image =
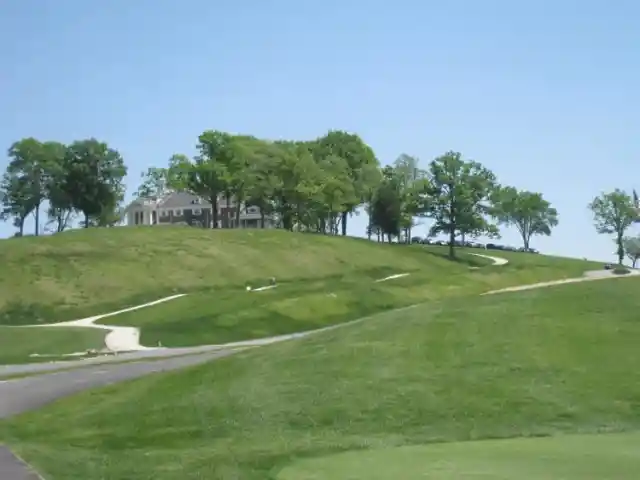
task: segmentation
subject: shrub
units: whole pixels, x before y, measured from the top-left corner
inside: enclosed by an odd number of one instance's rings
[[[617,275],[623,275],[631,273],[629,272],[631,271],[627,268],[623,266],[617,266],[613,269],[613,273]]]

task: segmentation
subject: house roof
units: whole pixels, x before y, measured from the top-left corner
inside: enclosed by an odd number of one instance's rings
[[[186,192],[172,192],[159,201],[159,207],[164,208],[188,208],[193,205],[197,205],[197,208],[204,208],[211,207],[211,204],[200,197]]]

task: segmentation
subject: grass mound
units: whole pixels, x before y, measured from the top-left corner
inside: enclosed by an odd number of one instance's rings
[[[61,355],[94,349],[99,350],[104,348],[105,331],[96,329],[72,327],[48,328],[25,328],[0,326],[0,365],[7,364],[69,359]],[[35,353],[46,356],[42,357],[29,357]]]
[[[266,284],[272,276],[279,282],[310,282],[344,276],[348,278],[422,271],[443,280],[457,274],[468,273],[468,266],[489,264],[487,260],[463,255],[458,263],[444,259],[444,251],[413,246],[379,244],[360,239],[294,233],[278,230],[209,230],[186,227],[125,227],[108,229],[90,229],[43,237],[27,237],[0,241],[0,325],[19,325],[72,320],[133,306],[180,292],[214,292],[228,290],[244,291],[247,284],[257,286]],[[536,278],[540,275],[555,278],[580,274],[592,266],[588,262],[530,255],[533,269],[524,276]]]
[[[285,467],[305,458],[324,456],[350,450],[383,448],[439,442],[635,430],[640,427],[640,354],[636,339],[640,336],[638,278],[629,277],[500,295],[447,300],[398,312],[387,312],[364,322],[303,339],[256,349],[185,371],[152,376],[121,385],[88,392],[0,425],[0,437],[49,477],[69,479],[100,478],[121,479],[152,478],[161,480],[191,478],[226,479],[230,478],[259,479],[274,477]],[[376,478],[363,462],[352,478]],[[514,478],[535,478],[522,466]]]
[[[450,266],[443,258],[433,261],[420,248],[401,248],[360,240],[308,234],[298,234],[277,230],[222,230],[216,231],[186,227],[126,227],[109,229],[90,229],[43,237],[0,240],[0,324],[28,324],[77,319],[140,304],[176,293],[235,287],[244,290],[246,284],[264,284],[273,276],[279,281],[318,279],[356,271],[416,270],[427,266],[437,272]]]

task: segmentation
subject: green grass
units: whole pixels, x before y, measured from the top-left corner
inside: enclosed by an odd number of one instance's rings
[[[640,470],[640,457],[637,453],[640,445],[640,434],[635,432],[623,434],[593,435],[569,435],[556,437],[453,443],[424,446],[414,446],[343,453],[325,458],[304,460],[284,469],[277,478],[283,480],[387,480],[392,479],[415,480],[439,479],[456,480],[462,479],[531,480],[561,479],[566,480],[635,480]]]
[[[321,279],[300,279],[285,281],[274,289],[261,292],[246,292],[244,286],[222,287],[199,291],[185,297],[152,307],[107,318],[103,322],[107,324],[135,326],[142,329],[141,342],[146,345],[185,346],[224,343],[309,330],[344,322],[392,309],[454,296],[473,295],[502,287],[581,275],[588,268],[594,267],[587,262],[534,255],[508,253],[511,263],[505,266],[492,266],[489,260],[469,255],[475,250],[461,250],[459,260],[453,262],[445,258],[446,249],[397,246],[385,246],[400,252],[406,249],[421,257],[421,263],[404,269],[386,265],[357,271],[353,266],[346,273],[329,276]],[[380,283],[374,281],[396,273],[410,273],[409,276]],[[472,271],[470,266],[483,267]]]
[[[91,349],[100,349],[104,348],[105,331],[96,329],[72,327],[48,328],[25,328],[0,326],[0,364],[14,364],[69,359],[71,357],[55,357],[53,356],[85,351]],[[46,357],[29,357],[34,353],[49,355]]]
[[[300,465],[298,461],[354,450],[502,438],[631,431],[640,429],[640,352],[636,340],[640,336],[638,278],[628,277],[493,296],[454,298],[398,312],[380,314],[367,321],[302,339],[254,349],[183,371],[157,375],[85,393],[0,424],[0,437],[51,480],[98,478],[114,480],[207,478],[212,479],[273,479],[284,467]],[[517,478],[530,478],[533,459],[524,459]],[[355,478],[374,478],[364,464]],[[595,447],[585,445],[585,453]]]
[[[444,250],[414,246],[379,244],[365,240],[271,230],[210,230],[187,227],[123,227],[110,229],[92,229],[70,232],[44,237],[29,237],[0,240],[0,324],[19,325],[78,319],[135,305],[180,292],[200,292],[210,290],[242,288],[247,284],[264,284],[273,276],[280,282],[307,282],[320,281],[341,275],[354,276],[375,272],[423,271],[442,279],[468,268],[468,263],[450,262],[443,257]],[[527,274],[520,272],[519,276],[556,278],[574,274],[599,265],[582,261],[521,254],[517,257],[536,268]]]

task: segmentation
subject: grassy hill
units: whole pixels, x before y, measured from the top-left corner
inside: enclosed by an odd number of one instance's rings
[[[60,356],[71,353],[84,352],[91,349],[104,349],[104,343],[105,331],[83,328],[73,328],[37,329],[0,326],[0,365],[20,363],[70,359],[71,358]],[[36,357],[30,357],[35,353],[42,356]]]
[[[224,295],[228,292],[242,292],[247,283],[254,285],[265,284],[269,278],[276,277],[279,282],[299,283],[340,278],[379,278],[390,272],[424,272],[446,285],[446,279],[458,275],[482,276],[479,282],[489,285],[501,283],[486,272],[474,273],[469,271],[468,266],[487,264],[483,260],[467,256],[457,263],[446,260],[439,251],[401,245],[378,244],[364,240],[264,230],[225,230],[215,231],[185,227],[129,227],[72,231],[47,237],[0,240],[0,324],[15,325],[71,320],[136,305],[178,292],[216,292]],[[576,275],[591,267],[587,262],[530,255],[527,259],[527,271],[518,272],[518,278],[554,278]],[[524,269],[524,263],[519,262],[513,269]]]
[[[79,395],[0,425],[0,436],[49,478],[71,480],[88,478],[181,480],[185,478],[231,479],[298,479],[384,478],[381,463],[372,460],[371,448],[376,458],[388,458],[387,472],[401,461],[408,467],[403,478],[440,478],[446,464],[460,461],[460,470],[445,478],[466,478],[463,469],[482,470],[488,478],[584,478],[585,466],[616,465],[621,443],[637,442],[637,437],[554,437],[563,434],[590,434],[639,430],[640,422],[640,353],[636,339],[640,336],[638,278],[623,278],[491,296],[446,299],[399,312],[386,312],[364,322],[303,339],[256,349],[188,370],[155,376]],[[473,446],[472,440],[545,436],[555,444],[546,447],[520,444],[516,439],[497,446]],[[459,441],[433,451],[425,447],[402,452],[395,447]],[[554,451],[560,460],[535,464],[532,454]],[[308,475],[309,458],[314,458],[318,476]],[[482,455],[502,456],[502,461],[482,462]],[[504,451],[519,452],[504,466]],[[350,450],[351,460],[332,455]],[[586,455],[596,449],[600,452],[595,461]],[[630,473],[639,466],[626,458]],[[609,478],[621,478],[611,466]]]

